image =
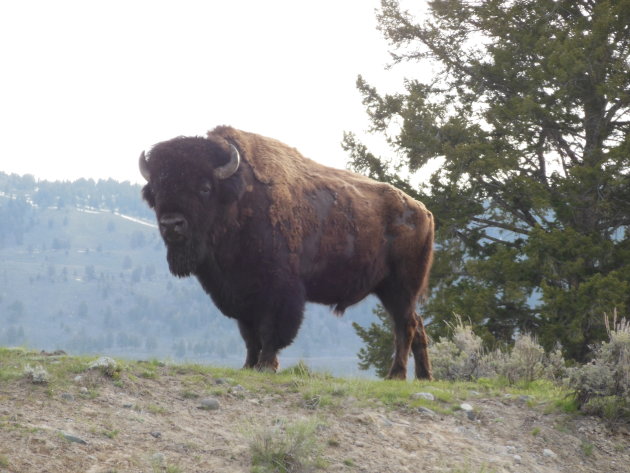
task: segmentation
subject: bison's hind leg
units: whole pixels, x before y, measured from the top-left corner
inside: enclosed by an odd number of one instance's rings
[[[428,353],[428,337],[425,330],[422,317],[418,315],[415,315],[418,323],[412,343],[412,350],[415,362],[415,374],[417,379],[423,379],[432,380],[432,369],[430,359]]]
[[[416,331],[418,323],[414,313],[414,307],[416,302],[416,298],[412,296],[398,284],[391,280],[386,280],[379,286],[375,292],[390,315],[394,325],[394,338],[395,348],[394,359],[387,377],[389,379],[398,379],[402,380],[406,379],[407,369],[407,364],[412,344]]]
[[[384,281],[377,289],[376,293],[391,317],[394,325],[395,349],[394,358],[387,379],[406,379],[408,359],[411,351],[413,352],[415,363],[415,374],[418,379],[432,379],[431,367],[427,350],[428,346],[427,337],[421,317],[415,314],[415,308],[417,304],[418,296],[405,288],[404,285],[397,283],[394,279]]]

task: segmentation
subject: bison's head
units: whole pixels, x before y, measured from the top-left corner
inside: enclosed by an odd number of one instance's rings
[[[139,164],[140,172],[147,182],[142,191],[144,200],[155,210],[161,235],[167,247],[167,258],[171,272],[176,276],[183,277],[194,273],[208,253],[209,247],[212,243],[212,230],[217,218],[234,197],[238,169],[240,162],[239,152],[234,145],[223,140],[219,141],[196,137],[181,137],[154,145],[147,157],[143,151],[140,157]]]

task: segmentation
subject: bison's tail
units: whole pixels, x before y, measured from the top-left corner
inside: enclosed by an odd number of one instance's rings
[[[435,231],[433,215],[427,211],[428,222],[427,227],[427,231],[423,239],[421,252],[421,258],[419,272],[420,270],[421,281],[419,293],[420,301],[423,302],[426,300],[428,294],[429,278],[431,267],[433,262],[434,242],[434,235]]]

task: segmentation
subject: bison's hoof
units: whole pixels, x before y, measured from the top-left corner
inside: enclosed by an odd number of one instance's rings
[[[255,368],[257,371],[264,372],[275,372],[277,371],[279,367],[279,363],[277,358],[275,358],[275,359],[271,361],[265,362],[262,361],[256,364]]]
[[[395,372],[391,372],[387,375],[386,379],[391,380],[402,380],[402,381],[406,380],[406,373],[403,371],[399,371]]]

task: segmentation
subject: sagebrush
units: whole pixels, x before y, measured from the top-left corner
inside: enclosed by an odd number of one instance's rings
[[[578,405],[583,411],[603,417],[611,421],[630,421],[630,320],[623,318],[619,320],[614,312],[612,325],[605,316],[606,326],[609,340],[601,343],[593,348],[594,357],[590,363],[571,369],[569,383],[574,391]]]
[[[318,465],[321,459],[320,454],[320,445],[316,435],[316,431],[319,425],[317,421],[307,420],[288,423],[281,421],[270,427],[255,428],[249,433],[250,441],[250,450],[252,457],[252,471],[256,473],[303,473],[311,471]]]
[[[492,351],[484,349],[482,339],[474,333],[471,325],[464,322],[461,317],[456,316],[456,322],[450,325],[453,334],[448,338],[440,339],[430,347],[434,374],[437,379],[468,381],[477,379],[481,377],[503,377],[511,384],[519,382],[530,382],[541,378],[560,380],[566,375],[565,363],[560,347],[556,347],[553,352],[547,354],[535,338],[526,333],[518,335],[512,348],[496,349]]]

